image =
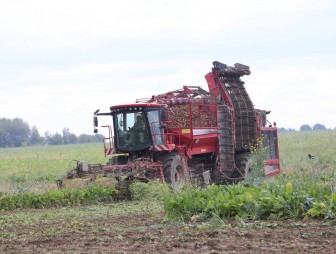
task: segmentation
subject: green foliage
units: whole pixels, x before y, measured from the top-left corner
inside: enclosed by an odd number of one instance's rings
[[[105,137],[100,134],[90,135],[85,134],[81,134],[78,138],[78,142],[81,143],[87,143],[98,142],[102,142],[103,138]]]
[[[30,131],[29,143],[27,144],[32,145],[36,145],[41,144],[39,145],[43,144],[44,140],[44,138],[40,136],[39,132],[36,126],[32,126],[32,127]]]
[[[174,194],[165,198],[165,209],[169,217],[174,218],[182,218],[187,219],[194,215],[199,214],[204,219],[211,218],[215,216],[224,219],[233,218],[254,219],[278,219],[301,218],[308,216],[314,217],[335,218],[336,214],[336,195],[330,187],[331,185],[336,186],[336,179],[334,175],[330,175],[322,177],[318,180],[308,177],[300,178],[299,174],[292,174],[290,175],[282,175],[271,181],[267,181],[260,185],[246,185],[244,182],[236,185],[222,186],[211,185],[206,189],[195,187],[188,188],[180,193]]]
[[[62,134],[58,133],[51,134],[47,131],[42,138],[36,126],[32,126],[32,128],[23,120],[19,118],[11,119],[4,118],[0,118],[0,147],[18,147],[30,145],[40,145],[44,143],[51,145],[73,144],[80,143],[87,143],[100,142],[103,140],[104,136],[100,134],[91,135],[83,134],[78,137],[74,134],[70,132],[69,128],[63,128]]]
[[[314,125],[313,128],[314,131],[321,131],[326,130],[326,127],[322,124],[317,123],[317,124]]]
[[[55,180],[60,179],[72,165],[69,165],[69,162],[74,159],[91,163],[100,163],[105,164],[107,159],[104,155],[102,144],[96,143],[90,144],[83,144],[56,146],[39,146],[12,148],[0,148],[0,191],[15,194],[23,192],[42,192],[55,187]]]
[[[304,132],[285,132],[279,133],[279,146],[281,170],[286,173],[291,172],[307,171],[308,172],[323,171],[320,173],[327,172],[331,172],[336,170],[336,130],[328,130],[324,131]],[[314,159],[309,159],[308,154],[314,155]]]
[[[165,196],[169,194],[170,190],[168,186],[169,185],[164,184],[159,181],[150,181],[147,183],[139,182],[135,182],[130,186],[133,200],[162,200]]]
[[[336,212],[335,214],[336,208],[336,193],[332,193],[329,195],[325,195],[322,201],[313,201],[312,203],[312,207],[308,210],[308,214],[313,217],[318,218],[331,219],[335,219],[336,217]]]
[[[83,205],[92,205],[104,203],[110,203],[114,201],[128,200],[128,198],[120,194],[120,191],[116,190],[114,186],[100,186],[93,185],[83,188],[51,190],[39,193],[23,192],[16,194],[0,193],[0,211],[31,208],[36,209],[40,209],[56,207],[63,207]],[[151,181],[147,183],[136,182],[131,185],[132,200],[137,201],[146,201],[148,206],[154,202],[162,201],[163,197],[169,194],[169,186],[158,181]],[[24,178],[16,178],[17,182],[23,182]]]
[[[264,182],[265,172],[265,167],[264,163],[267,158],[268,154],[268,147],[264,147],[263,142],[264,137],[260,137],[254,145],[251,145],[250,149],[249,162],[249,166],[250,170],[245,178],[245,183],[252,185],[259,185],[263,183]]]
[[[300,127],[300,131],[312,131],[312,128],[307,124],[305,124]]]
[[[50,145],[62,145],[63,143],[63,136],[59,133],[56,132],[55,134],[49,134],[48,132],[46,133],[45,134],[45,139],[47,144]]]
[[[10,119],[4,118],[0,118],[0,147],[18,147],[22,145],[27,145],[27,144],[29,140],[30,128],[28,124],[21,119],[20,118]]]
[[[97,204],[101,203],[112,202],[116,197],[117,193],[116,189],[112,186],[108,187],[96,186],[90,186],[85,188],[53,190],[42,193],[23,193],[15,195],[0,193],[0,210],[4,211],[9,210],[29,208],[36,208],[41,209],[55,207],[59,207],[81,205]]]

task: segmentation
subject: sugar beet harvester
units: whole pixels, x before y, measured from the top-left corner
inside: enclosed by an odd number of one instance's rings
[[[198,178],[218,184],[237,182],[244,179],[249,171],[249,159],[250,147],[257,142],[258,138],[262,138],[263,146],[268,150],[268,157],[265,163],[265,175],[273,175],[278,173],[280,169],[277,130],[276,126],[270,124],[266,128],[266,116],[270,111],[255,109],[241,79],[242,75],[249,75],[250,71],[248,66],[237,64],[231,67],[219,62],[213,62],[212,71],[205,75],[209,90],[207,91],[197,86],[185,86],[181,89],[154,96],[149,99],[138,99],[134,104],[111,106],[109,113],[99,113],[98,109],[94,114],[94,132],[97,133],[98,121],[97,116],[111,116],[113,124],[108,126],[109,136],[104,139],[104,151],[106,156],[110,156],[108,164],[103,167],[104,172],[114,172],[119,180],[124,176],[145,180],[159,178],[163,181],[175,185],[183,181]]]

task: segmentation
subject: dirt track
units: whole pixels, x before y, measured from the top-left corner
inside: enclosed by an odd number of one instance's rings
[[[179,224],[166,221],[163,213],[135,216],[110,216],[88,219],[84,221],[63,219],[52,220],[43,220],[32,225],[16,224],[2,225],[0,244],[0,253],[166,253],[170,252],[175,253],[310,253],[335,253],[336,247],[336,227],[330,223],[324,223],[319,221],[301,222],[278,222],[240,223],[227,224],[223,227],[211,227],[200,224]]]

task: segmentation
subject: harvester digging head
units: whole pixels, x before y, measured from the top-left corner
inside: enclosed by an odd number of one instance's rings
[[[120,167],[117,165],[107,165],[103,166],[102,164],[90,164],[84,161],[75,160],[69,161],[69,169],[65,175],[60,179],[56,180],[57,188],[67,188],[84,187],[92,184],[106,186],[115,186],[116,189],[121,192],[121,195],[128,195],[129,189],[130,184],[134,181],[143,182],[149,182],[147,177],[151,177],[149,174],[156,172],[151,172],[147,167],[150,160],[142,158],[140,158],[127,163]],[[115,160],[110,160],[111,163],[115,163]],[[152,178],[159,178],[156,175]]]
[[[84,161],[75,160],[71,160],[69,163],[69,169],[65,175],[60,179],[56,180],[56,183],[58,188],[70,187],[81,187],[86,186],[93,182],[96,178],[98,175],[103,173],[103,165],[99,164],[90,164]],[[71,181],[67,181],[71,179],[74,179]]]

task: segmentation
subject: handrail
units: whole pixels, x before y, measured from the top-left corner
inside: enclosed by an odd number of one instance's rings
[[[103,125],[105,126],[100,126],[103,127],[108,128],[108,135],[109,135],[106,139],[105,137],[103,138],[104,148],[105,156],[107,155],[105,154],[110,154],[112,150],[114,147],[112,133],[112,129],[110,125]],[[108,147],[110,148],[107,148],[106,142],[108,139]]]

